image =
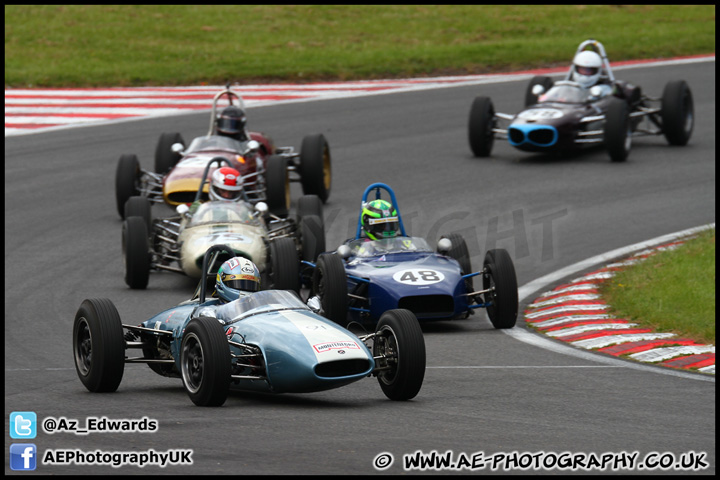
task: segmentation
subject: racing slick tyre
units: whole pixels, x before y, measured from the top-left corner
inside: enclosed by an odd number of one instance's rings
[[[202,406],[220,406],[224,404],[228,396],[231,377],[231,355],[224,329],[216,318],[206,317],[199,317],[190,321],[185,329],[181,344],[180,355],[181,378],[188,395],[195,405]]]
[[[305,216],[314,215],[320,219],[324,231],[324,226],[323,203],[317,195],[303,195],[298,199],[297,212],[298,222]]]
[[[137,184],[141,174],[140,164],[136,155],[132,154],[126,154],[120,156],[116,171],[116,185],[115,183],[117,209],[121,218],[125,219],[125,204],[129,198],[140,194]]]
[[[183,157],[178,153],[174,152],[171,148],[174,144],[179,143],[185,146],[185,142],[180,133],[175,132],[173,133],[162,133],[157,144],[155,154],[155,172],[162,174],[169,172],[179,161]]]
[[[483,277],[483,286],[485,290],[492,290],[484,295],[485,304],[489,304],[486,308],[487,314],[494,328],[499,329],[507,329],[515,326],[518,310],[518,290],[515,269],[510,256],[505,249],[492,249],[487,252],[484,260]]]
[[[486,157],[490,155],[492,150],[494,140],[495,114],[492,102],[488,97],[481,96],[475,98],[472,104],[469,119],[468,135],[471,149],[475,157]]]
[[[145,221],[142,217],[138,216],[128,217],[123,223],[122,236],[122,243],[123,259],[125,266],[125,281],[128,286],[133,289],[145,289],[148,283],[150,268],[150,257],[148,233]]]
[[[604,139],[606,147],[612,162],[622,162],[626,160],[631,148],[632,140],[632,132],[628,106],[625,101],[614,97],[609,104],[605,118],[604,133]]]
[[[455,233],[441,236],[441,239],[446,238],[451,241],[452,246],[446,254],[457,261],[460,265],[462,274],[467,274],[472,273],[471,261],[467,245],[463,237],[459,234]],[[473,282],[472,277],[465,279],[466,287],[469,293],[473,291]]]
[[[300,280],[298,254],[295,242],[292,238],[286,237],[281,237],[271,241],[269,251],[270,258],[268,262],[270,269],[269,276],[273,289],[282,290],[291,290],[297,293],[300,289]]]
[[[311,262],[315,262],[320,254],[326,251],[325,233],[322,224],[322,220],[317,215],[306,215],[301,218],[299,225],[301,234],[302,248],[302,259]]]
[[[124,371],[125,343],[122,324],[117,309],[109,299],[85,299],[76,313],[73,326],[73,348],[76,370],[80,379],[87,389],[92,392],[112,392],[116,391],[122,379]]]
[[[663,92],[661,104],[661,114],[663,129],[663,133],[669,144],[674,145],[682,146],[686,145],[689,140],[692,133],[694,122],[694,107],[692,94],[686,82],[682,80],[668,82],[665,87]]]
[[[290,188],[287,159],[281,156],[273,155],[268,157],[266,173],[266,193],[268,209],[273,214],[279,217],[287,217],[290,206]]]
[[[380,370],[377,376],[381,387],[386,396],[392,400],[408,400],[414,398],[419,392],[423,382],[426,364],[426,354],[423,334],[416,316],[410,310],[396,309],[385,312],[381,317],[377,325],[373,345],[373,355],[384,369]]]
[[[329,197],[332,182],[331,167],[331,157],[328,143],[322,134],[315,134],[304,137],[302,142],[300,154],[300,163],[299,167],[303,192],[305,195],[317,195],[324,204]]]
[[[316,267],[313,273],[312,282],[312,295],[316,295],[320,297],[320,301],[323,312],[323,316],[344,327],[347,325],[348,301],[348,293],[347,280],[343,261],[340,256],[333,253],[319,255]]]
[[[538,95],[533,94],[532,90],[535,85],[539,85],[543,86],[545,93],[553,86],[554,82],[550,77],[537,75],[533,77],[527,87],[525,97],[525,108],[538,103]]]
[[[143,196],[132,196],[126,201],[124,212],[124,218],[129,218],[135,216],[142,217],[146,225],[147,232],[150,232],[152,227],[152,222],[151,205],[149,199]]]

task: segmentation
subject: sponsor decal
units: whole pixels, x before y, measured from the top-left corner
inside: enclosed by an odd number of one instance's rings
[[[370,225],[372,225],[386,223],[396,222],[398,221],[398,217],[396,216],[392,216],[394,217],[378,218],[372,218],[368,219],[369,226]],[[383,212],[386,213],[388,212]]]
[[[313,345],[313,348],[319,353],[326,352],[332,350],[338,350],[345,354],[344,349],[360,349],[356,342],[350,341],[332,341]]]

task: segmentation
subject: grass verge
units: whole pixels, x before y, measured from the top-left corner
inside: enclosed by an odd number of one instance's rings
[[[623,269],[602,286],[602,296],[611,306],[611,313],[620,318],[625,318],[660,332],[670,332],[705,344],[715,344],[715,228],[701,233],[675,250],[660,252],[637,264]]]
[[[611,61],[707,54],[715,52],[715,5],[238,5],[5,5],[5,87],[64,87],[223,84],[227,81],[245,83],[284,81],[298,82],[422,76],[444,74],[476,74],[569,64],[579,43],[591,37],[603,42]]]

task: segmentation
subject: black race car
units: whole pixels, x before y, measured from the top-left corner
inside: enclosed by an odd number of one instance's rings
[[[494,139],[507,139],[511,145],[520,150],[532,152],[563,152],[591,145],[604,145],[613,162],[626,161],[634,136],[664,135],[670,145],[686,145],[691,135],[694,121],[693,100],[689,86],[682,80],[671,81],[666,84],[661,98],[651,98],[642,93],[640,87],[615,79],[602,44],[594,40],[587,40],[578,47],[577,54],[589,48],[602,58],[601,82],[587,89],[572,80],[572,66],[564,80],[555,82],[547,76],[536,76],[531,79],[525,94],[525,109],[515,115],[496,112],[490,98],[483,96],[474,98],[469,117],[469,143],[475,157],[486,157],[491,154]],[[499,127],[502,120],[510,123],[506,128]]]

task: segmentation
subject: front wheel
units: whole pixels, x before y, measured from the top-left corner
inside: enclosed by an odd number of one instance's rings
[[[231,378],[231,355],[226,335],[222,326],[216,318],[206,317],[200,317],[190,321],[186,328],[182,339],[180,356],[181,374],[183,384],[191,400],[198,406],[220,406],[224,404],[228,395]]]
[[[494,109],[492,102],[489,97],[476,97],[473,102],[470,113],[468,127],[468,132],[470,147],[475,157],[488,157],[491,153],[494,141],[495,116]]]
[[[373,357],[380,358],[378,362],[381,369],[378,374],[378,380],[385,395],[392,400],[408,400],[414,398],[419,392],[423,382],[426,365],[426,354],[423,334],[416,316],[409,310],[398,309],[385,312],[378,322],[373,343]]]
[[[125,346],[122,324],[117,310],[112,302],[107,299],[87,299],[82,303],[75,316],[73,327],[73,350],[77,374],[81,381],[90,392],[115,392],[122,380],[124,370]]]
[[[322,134],[315,134],[304,137],[301,147],[300,158],[300,168],[301,182],[304,194],[309,195],[317,195],[324,204],[329,197],[332,182],[331,159],[330,151],[328,143]]]
[[[266,187],[266,200],[270,212],[280,217],[287,217],[290,206],[290,188],[287,159],[281,156],[271,155],[267,159],[265,179]]]
[[[669,144],[674,145],[682,146],[686,145],[689,140],[692,133],[694,122],[694,107],[692,94],[686,82],[682,80],[669,82],[664,89],[661,104],[661,115],[663,127],[663,133]]]
[[[492,249],[487,252],[484,261],[483,288],[490,291],[484,294],[485,303],[489,304],[486,308],[487,314],[494,328],[499,329],[513,328],[516,322],[518,307],[518,290],[515,269],[509,253],[504,249]]]

